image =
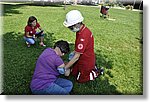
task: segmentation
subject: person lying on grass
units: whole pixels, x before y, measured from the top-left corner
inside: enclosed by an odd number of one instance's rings
[[[57,41],[54,46],[54,49],[50,48],[45,49],[39,57],[36,63],[36,67],[34,72],[30,86],[31,90],[33,94],[46,95],[44,94],[55,95],[65,95],[69,94],[72,89],[73,85],[71,81],[67,80],[68,79],[59,78],[59,75],[64,74],[65,76],[69,76],[70,72],[70,69],[64,69],[65,64],[61,58],[61,56],[62,56],[69,52],[70,48],[69,49],[69,45],[67,41],[59,40],[61,41]]]
[[[43,43],[44,39],[44,32],[41,27],[39,23],[37,22],[37,18],[33,16],[30,16],[28,20],[27,25],[25,28],[25,32],[24,36],[25,42],[26,40],[27,47],[31,47],[29,46],[35,44],[35,40],[36,38],[40,38],[40,45],[45,47],[46,45]],[[39,31],[41,32],[37,32],[37,29],[41,30]]]
[[[91,31],[82,23],[83,19],[84,19],[80,11],[76,10],[72,10],[66,14],[66,18],[63,24],[64,24],[64,26],[68,28],[72,31],[76,33],[75,48],[75,49],[72,53],[73,57],[69,59],[71,60],[66,64],[65,69],[70,69],[72,66],[72,70],[71,74],[76,77],[77,82],[82,83],[87,82],[91,80],[95,80],[95,78],[97,78],[99,74],[96,68],[95,67],[95,61],[94,44],[94,38]]]

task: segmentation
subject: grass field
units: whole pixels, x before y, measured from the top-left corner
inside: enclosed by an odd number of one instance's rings
[[[68,79],[72,80],[74,84],[71,94],[89,94],[110,95],[114,94],[125,95],[143,95],[143,74],[142,45],[139,40],[142,36],[142,14],[128,10],[110,9],[109,14],[110,12],[111,18],[117,19],[114,21],[109,21],[105,19],[99,17],[99,8],[95,7],[85,6],[67,6],[66,10],[63,9],[63,6],[39,6],[19,4],[3,4],[3,33],[3,53],[4,57],[3,62],[3,74],[4,78],[3,87],[4,91],[3,94],[31,94],[29,86],[34,70],[36,61],[38,57],[45,48],[37,46],[32,46],[31,48],[27,48],[23,39],[24,29],[26,25],[28,17],[32,15],[36,16],[42,27],[46,31],[45,42],[48,47],[52,47],[55,41],[62,39],[66,40],[70,43],[72,51],[74,48],[75,34],[68,29],[63,26],[63,22],[65,18],[65,14],[72,9],[76,9],[81,11],[84,17],[84,22],[88,28],[90,28],[93,33],[95,40],[95,52],[97,57],[97,61],[98,67],[104,67],[105,71],[104,75],[97,78],[95,81],[83,84],[76,83],[71,76]],[[62,58],[67,62],[67,55]]]

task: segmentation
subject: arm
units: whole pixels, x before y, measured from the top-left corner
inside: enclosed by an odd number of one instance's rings
[[[32,38],[34,36],[30,36],[29,33],[30,32],[24,32],[26,33],[26,37]]]
[[[62,68],[65,67],[65,64],[61,64],[63,65],[58,66],[58,68]]]
[[[42,34],[44,30],[42,28],[38,22],[36,25],[38,29],[39,29],[41,34]]]
[[[44,30],[40,27],[39,26],[40,34],[43,34]]]
[[[69,69],[76,61],[78,61],[79,58],[81,53],[77,52],[75,52],[75,54],[73,58],[68,62],[69,63],[65,65],[65,69]]]
[[[64,66],[65,68],[65,64],[61,64],[63,65],[58,66],[57,70],[59,70],[59,73],[66,75],[64,76],[69,76],[70,72],[70,69],[65,69]]]
[[[39,29],[40,31],[44,31],[40,26]]]

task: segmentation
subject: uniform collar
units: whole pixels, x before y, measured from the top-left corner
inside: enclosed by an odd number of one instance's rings
[[[79,32],[76,33],[80,33],[87,27],[83,24]]]

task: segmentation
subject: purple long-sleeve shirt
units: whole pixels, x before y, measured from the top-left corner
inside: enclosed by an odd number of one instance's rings
[[[60,56],[57,55],[53,49],[49,48],[45,49],[39,57],[36,63],[36,67],[34,72],[30,86],[31,89],[34,90],[38,90],[43,89],[47,87],[56,80],[58,75],[60,75],[58,71],[57,72],[57,67],[63,64],[63,61]]]

